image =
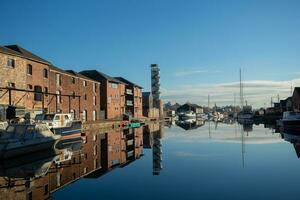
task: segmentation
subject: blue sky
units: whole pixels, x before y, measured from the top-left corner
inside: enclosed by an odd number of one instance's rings
[[[189,101],[202,104],[206,103],[206,97],[210,93],[212,101],[220,105],[233,104],[233,93],[239,94],[235,82],[239,80],[238,72],[239,68],[243,68],[243,78],[245,82],[245,97],[249,103],[257,107],[269,103],[271,96],[287,97],[290,92],[290,85],[300,86],[300,55],[300,1],[260,0],[256,1],[212,0],[203,1],[197,0],[140,0],[75,1],[54,0],[48,1],[34,1],[2,0],[0,4],[1,10],[0,43],[4,45],[9,44],[19,44],[62,68],[80,70],[94,68],[113,76],[123,76],[143,86],[148,91],[150,87],[150,63],[158,63],[161,68],[161,75],[162,95],[165,100],[184,102]],[[233,87],[223,87],[229,84]]]

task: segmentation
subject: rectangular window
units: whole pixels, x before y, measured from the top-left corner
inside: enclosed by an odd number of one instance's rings
[[[27,85],[27,90],[32,90],[33,88],[34,87],[30,84]]]
[[[42,92],[41,94],[42,90],[42,87],[40,86],[34,86],[34,92],[35,90],[34,96],[34,100],[37,101],[42,101]]]
[[[84,79],[83,84],[83,86],[87,86],[87,83]]]
[[[49,70],[45,69],[43,71],[43,76],[44,78],[48,78],[48,71]]]
[[[93,96],[93,104],[95,107],[96,103],[96,96]]]
[[[97,90],[97,84],[95,82],[93,85],[93,91],[96,92]]]
[[[60,91],[56,91],[57,96],[56,94],[57,98],[57,103],[61,103],[61,92]]]
[[[31,64],[27,64],[27,73],[28,75],[32,75],[32,65]]]
[[[8,58],[7,63],[7,67],[15,68],[15,60],[11,58]]]
[[[72,84],[75,84],[75,79],[76,78],[72,77]]]
[[[11,82],[8,82],[8,87],[11,88],[15,88],[15,83]]]
[[[48,88],[46,87],[44,87],[44,90],[45,96],[48,96]]]
[[[118,84],[114,83],[111,83],[111,87],[115,89],[119,88],[118,87]]]
[[[44,188],[44,195],[47,195],[49,191],[48,185],[45,185]]]
[[[56,84],[59,86],[61,86],[61,78],[60,74],[56,74]]]

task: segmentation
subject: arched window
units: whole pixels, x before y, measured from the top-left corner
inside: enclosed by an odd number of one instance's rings
[[[35,90],[34,96],[34,100],[37,101],[42,101],[42,92],[41,94],[42,90],[42,87],[40,86],[34,86],[34,92]]]

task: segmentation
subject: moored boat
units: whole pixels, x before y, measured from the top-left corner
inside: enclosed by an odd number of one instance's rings
[[[281,120],[277,123],[282,126],[283,132],[289,131],[293,131],[298,132],[300,133],[300,113],[298,112],[297,112],[288,111],[283,113],[283,117],[282,120]]]
[[[81,137],[82,127],[82,122],[79,120],[74,120],[71,114],[64,114],[60,113],[58,114],[41,114],[36,116],[35,121],[38,122],[45,123],[50,129],[54,134],[63,136],[62,137],[62,139],[66,139],[75,138]]]
[[[195,113],[192,111],[186,111],[188,112],[181,113],[179,117],[183,120],[190,119],[196,119],[196,113]]]
[[[10,158],[19,156],[30,153],[53,148],[55,144],[61,137],[60,135],[56,135],[44,124],[13,124],[8,126],[5,132],[0,135],[0,158]]]

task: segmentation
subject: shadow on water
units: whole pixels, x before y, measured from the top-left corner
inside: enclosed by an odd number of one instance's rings
[[[70,139],[61,141],[56,144],[55,149],[33,153],[18,158],[5,160],[0,164],[0,199],[47,199],[51,198],[54,192],[82,178],[91,179],[96,179],[116,169],[122,168],[139,159],[143,156],[143,149],[152,149],[153,163],[153,175],[159,175],[162,168],[162,148],[161,139],[163,136],[163,130],[161,124],[151,124],[146,126],[133,129],[113,130],[106,132],[96,133],[100,131],[86,132],[85,138]]]

